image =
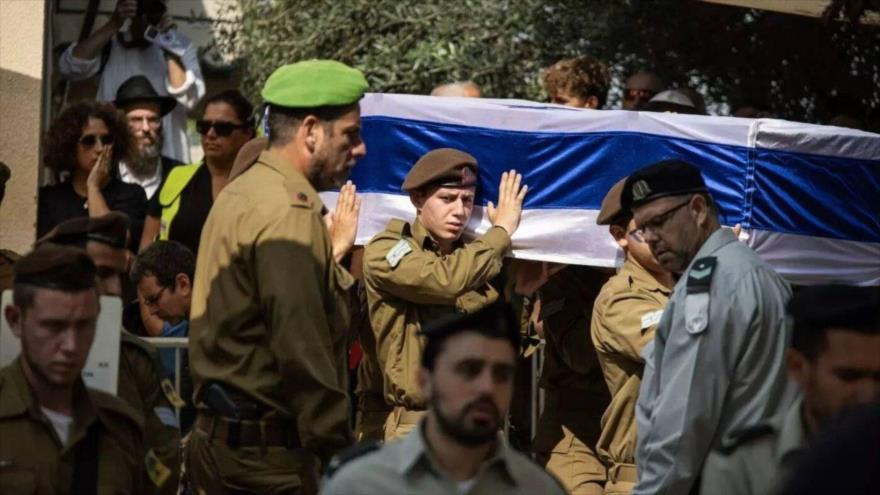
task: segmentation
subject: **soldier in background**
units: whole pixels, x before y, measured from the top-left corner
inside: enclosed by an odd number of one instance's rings
[[[81,249],[49,245],[38,247],[16,263],[12,304],[4,308],[4,316],[13,332],[21,341],[21,355],[0,371],[0,476],[3,493],[145,493],[142,475],[144,458],[142,419],[138,413],[120,399],[85,386],[81,377],[95,335],[100,303],[95,281],[96,267]]]
[[[619,272],[605,284],[594,304],[591,322],[591,337],[612,399],[601,419],[601,435],[595,449],[606,468],[609,476],[604,488],[605,495],[629,495],[637,480],[635,460],[636,438],[635,408],[644,367],[643,348],[651,342],[674,284],[674,277],[662,267],[653,256],[648,245],[635,237],[636,226],[630,212],[622,209],[620,198],[626,178],[617,182],[604,197],[597,220],[598,225],[609,225],[609,231],[624,253],[625,261]]]
[[[449,147],[430,151],[419,159],[407,175],[402,187],[407,192],[418,213],[412,224],[399,219],[392,219],[385,230],[374,237],[364,249],[364,276],[372,328],[375,333],[378,359],[384,374],[385,401],[394,407],[385,426],[385,441],[399,438],[410,432],[424,416],[428,399],[422,395],[417,382],[419,361],[425,343],[419,332],[423,323],[453,312],[473,312],[497,300],[500,294],[488,282],[501,271],[503,257],[511,244],[511,237],[518,227],[527,186],[521,186],[521,175],[512,170],[502,175],[497,209],[490,201],[487,215],[494,226],[469,244],[460,240],[473,210],[478,168],[476,158],[466,153]]]
[[[4,290],[11,289],[14,276],[13,265],[20,257],[17,253],[6,249],[0,249],[0,294]],[[6,184],[10,178],[11,172],[8,166],[4,163],[0,161],[0,206],[2,206],[3,199],[5,195]]]
[[[876,287],[831,286],[802,287],[794,296],[787,307],[793,323],[792,342],[785,358],[789,376],[798,386],[802,396],[787,411],[767,421],[746,428],[738,432],[708,457],[703,472],[701,494],[723,493],[732,494],[779,493],[786,480],[810,449],[810,442],[846,409],[861,404],[869,404],[880,399],[880,290]],[[878,488],[865,486],[866,492]],[[874,458],[880,446],[875,445]]]

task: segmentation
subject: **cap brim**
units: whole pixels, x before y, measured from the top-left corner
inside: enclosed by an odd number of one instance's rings
[[[146,102],[157,103],[160,108],[160,116],[163,117],[172,111],[177,104],[177,100],[169,96],[160,96],[156,97],[148,97],[123,99],[114,101],[114,105],[118,108],[121,109],[127,105],[138,102]]]

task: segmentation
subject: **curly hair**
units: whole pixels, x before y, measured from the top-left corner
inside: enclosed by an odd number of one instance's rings
[[[584,99],[594,96],[598,99],[600,108],[605,105],[610,83],[610,76],[607,66],[602,62],[590,56],[586,55],[574,58],[560,60],[546,70],[543,75],[543,85],[546,92],[552,96],[562,91]]]
[[[79,102],[69,106],[51,123],[46,140],[46,147],[47,151],[44,158],[44,164],[60,179],[62,174],[72,174],[77,166],[77,147],[84,127],[88,124],[89,118],[96,118],[102,120],[108,128],[108,132],[113,138],[113,150],[111,160],[111,170],[113,174],[117,174],[119,161],[129,158],[133,146],[128,127],[120,111],[108,103],[90,102]]]

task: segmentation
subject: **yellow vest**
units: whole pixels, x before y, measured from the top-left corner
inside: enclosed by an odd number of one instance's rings
[[[171,225],[180,208],[180,196],[183,190],[187,185],[202,165],[203,161],[193,164],[176,166],[170,171],[159,193],[159,202],[162,209],[160,223],[160,227],[159,240],[168,240],[170,231]]]

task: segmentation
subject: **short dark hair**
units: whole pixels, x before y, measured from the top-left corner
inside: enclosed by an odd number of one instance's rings
[[[293,108],[269,105],[267,118],[269,130],[268,141],[270,147],[282,146],[290,142],[299,126],[307,116],[313,115],[324,124],[325,130],[332,130],[332,123],[336,120],[357,107],[358,103],[348,105],[326,106],[311,108]]]
[[[798,290],[787,305],[787,311],[791,319],[793,331],[791,347],[800,352],[810,359],[816,358],[825,345],[827,333],[832,329],[846,330],[866,334],[880,334],[880,287],[860,287],[844,285],[827,285],[823,286],[804,287]]]
[[[129,158],[133,148],[133,142],[126,122],[123,117],[122,113],[109,103],[89,102],[80,102],[68,106],[52,123],[46,137],[46,153],[44,157],[44,164],[55,173],[57,179],[63,173],[71,173],[77,168],[77,148],[83,129],[91,118],[101,119],[108,128],[109,135],[113,137],[113,146],[110,171],[115,177],[118,173],[118,161]]]
[[[443,350],[445,342],[451,337],[458,334],[468,332],[480,334],[486,337],[507,340],[517,355],[520,347],[520,337],[517,320],[510,305],[502,302],[496,302],[476,312],[469,314],[453,314],[428,323],[423,328],[421,333],[426,337],[426,344],[422,354],[421,364],[423,368],[433,371],[438,357]]]
[[[254,109],[252,104],[238,89],[228,89],[213,95],[204,100],[202,114],[203,114],[208,105],[216,103],[224,103],[232,107],[235,112],[238,119],[244,124],[253,126],[254,122]]]
[[[184,245],[176,241],[160,240],[152,244],[136,257],[130,272],[130,277],[133,284],[137,286],[145,276],[155,276],[159,285],[163,287],[173,288],[177,275],[183,273],[192,281],[194,277],[195,259],[191,250]]]
[[[602,62],[588,55],[560,60],[546,70],[543,76],[543,85],[546,92],[552,96],[558,92],[563,91],[584,99],[594,96],[599,100],[599,108],[605,105],[610,85],[610,76],[607,66]]]

